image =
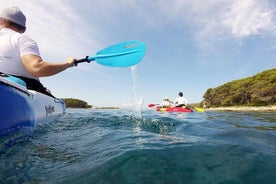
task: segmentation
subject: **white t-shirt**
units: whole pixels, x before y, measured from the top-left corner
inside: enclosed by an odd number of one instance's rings
[[[188,101],[183,97],[179,97],[173,102],[176,104],[180,104],[178,105],[183,104],[187,105],[188,103]]]
[[[30,74],[25,68],[22,62],[21,57],[27,54],[32,54],[40,56],[39,51],[37,44],[34,40],[29,37],[19,33],[7,28],[1,28],[0,31],[0,72],[8,74],[30,78],[38,80],[39,79],[35,77]]]
[[[170,106],[170,102],[169,101],[165,101],[165,99],[161,104],[161,106]]]

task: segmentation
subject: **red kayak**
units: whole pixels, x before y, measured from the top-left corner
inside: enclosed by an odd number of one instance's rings
[[[156,107],[157,112],[158,111],[169,112],[193,112],[193,110],[188,108],[182,107]]]

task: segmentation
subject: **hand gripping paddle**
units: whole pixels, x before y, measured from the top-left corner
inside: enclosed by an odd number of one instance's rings
[[[129,42],[124,42],[114,45],[108,47],[104,49],[97,52],[96,55],[92,56],[87,56],[86,58],[75,61],[75,66],[79,63],[86,62],[90,63],[90,62],[95,60],[97,63],[105,66],[118,67],[127,67],[132,66],[140,62],[143,57],[145,53],[146,48],[144,43],[139,41],[127,41]]]

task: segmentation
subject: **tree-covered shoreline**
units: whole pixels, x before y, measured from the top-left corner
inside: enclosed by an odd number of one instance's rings
[[[69,98],[63,98],[64,101],[67,107],[72,108],[92,108],[93,106],[88,104],[88,103],[84,101],[79,99]]]
[[[253,76],[242,79],[232,81],[224,84],[215,88],[209,88],[205,93],[203,97],[204,99],[203,103],[208,107],[214,107],[239,106],[261,106],[276,105],[276,68],[268,70],[259,73]]]
[[[195,106],[201,106],[209,108],[210,107],[214,108],[219,107],[238,107],[238,110],[241,106],[246,109],[246,107],[274,106],[276,106],[276,68],[274,68],[269,70],[263,71],[253,76],[229,82],[217,87],[207,89],[203,97],[205,99],[199,104],[195,104]],[[62,98],[65,102],[67,107],[72,108],[92,108],[93,106],[82,100],[71,98]],[[101,109],[119,109],[115,107],[107,107],[105,108],[98,108]]]

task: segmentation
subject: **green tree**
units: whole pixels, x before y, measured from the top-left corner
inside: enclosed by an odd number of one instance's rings
[[[88,103],[82,100],[71,98],[63,98],[64,101],[67,107],[76,108],[90,108],[93,106],[89,105],[88,104]]]
[[[208,88],[203,97],[205,102],[209,105],[216,106],[246,105],[270,105],[276,103],[276,68],[261,72],[253,76],[238,80],[235,80],[222,85],[215,88]]]

